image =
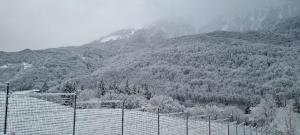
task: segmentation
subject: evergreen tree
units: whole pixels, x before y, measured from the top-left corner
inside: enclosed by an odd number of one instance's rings
[[[98,83],[97,92],[97,97],[100,98],[100,97],[105,95],[107,91],[106,90],[105,84],[103,80],[102,80]]]
[[[111,87],[112,89],[112,91],[113,89],[115,93],[118,94],[122,93],[122,92],[118,85],[116,80],[115,79]]]
[[[64,86],[62,90],[64,91],[62,92],[67,94],[70,93],[75,93],[76,91],[76,87],[74,83],[71,83],[67,82]],[[73,102],[74,96],[70,95],[63,95],[61,96],[64,102],[63,101],[63,105],[72,106],[73,104]]]
[[[133,85],[132,92],[133,95],[139,94],[138,93],[136,85]]]
[[[76,92],[76,88],[75,84],[68,82],[64,85],[63,89],[63,93],[72,93]]]
[[[129,81],[127,79],[124,90],[125,94],[131,95],[132,94],[131,90],[129,86]]]
[[[41,89],[42,94],[43,93],[49,90],[49,87],[45,81]]]
[[[245,114],[250,114],[251,112],[251,106],[247,106],[245,109]]]
[[[276,95],[275,98],[275,102],[278,107],[283,107],[284,105],[284,104],[281,99],[279,95]]]
[[[84,85],[81,85],[80,88],[81,91],[85,90],[84,89]]]
[[[149,88],[147,84],[144,84],[143,86],[144,90],[144,94],[143,92],[145,98],[149,100],[152,98],[152,94],[149,90]]]

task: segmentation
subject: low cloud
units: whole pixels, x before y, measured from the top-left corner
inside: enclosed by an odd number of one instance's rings
[[[283,2],[299,2],[291,0],[228,0],[224,1],[218,0],[63,0],[51,0],[47,1],[39,0],[28,0],[24,1],[16,0],[0,1],[0,50],[7,51],[18,51],[26,48],[35,49],[40,49],[64,46],[79,45],[95,40],[104,35],[122,28],[139,28],[159,20],[182,21],[193,25],[199,28],[216,17],[234,12],[241,12],[244,10],[250,10],[258,6],[280,5]]]

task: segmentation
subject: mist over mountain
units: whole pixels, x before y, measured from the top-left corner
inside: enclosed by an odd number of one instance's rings
[[[245,2],[243,6],[237,7],[224,13],[219,16],[214,18],[210,23],[199,29],[199,31],[204,32],[209,32],[217,30],[232,31],[244,32],[244,31],[267,30],[272,29],[282,20],[289,18],[295,17],[300,15],[299,1],[295,0],[288,0],[284,1],[280,0],[261,0],[263,1],[249,2],[250,3]]]
[[[228,0],[224,1],[216,0],[191,0],[187,1],[181,0],[136,0],[124,1],[120,0],[102,1],[95,0],[87,1],[76,1],[62,2],[59,0],[46,1],[32,0],[30,2],[10,0],[12,1],[1,1],[0,8],[0,15],[2,19],[0,23],[0,50],[13,52],[28,48],[32,50],[72,46],[78,46],[84,44],[118,30],[131,28],[138,29],[146,27],[156,22],[164,21],[187,24],[195,28],[196,33],[201,33],[212,32],[216,30],[239,31],[257,30],[261,27],[272,27],[278,19],[288,18],[299,14],[299,0]],[[177,30],[183,26],[178,26]]]

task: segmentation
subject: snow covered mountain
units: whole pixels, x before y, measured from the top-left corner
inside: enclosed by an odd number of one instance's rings
[[[85,45],[78,47],[67,47],[33,51],[27,50],[12,53],[4,52],[0,52],[0,82],[4,83],[8,81],[12,83],[12,90],[41,89],[45,82],[50,87],[50,91],[60,91],[67,81],[75,82],[76,87],[86,89],[96,89],[100,80],[104,80],[107,87],[112,86],[120,88],[128,81],[131,88],[134,86],[140,89],[145,89],[145,84],[152,94],[166,94],[182,102],[188,99],[194,102],[214,101],[232,104],[244,104],[250,102],[257,102],[260,97],[266,94],[274,94],[281,93],[288,97],[298,92],[300,85],[300,68],[299,23],[299,19],[293,18],[284,21],[282,19],[271,31],[233,32],[220,31],[204,34],[188,35],[194,32],[187,30],[191,27],[184,28],[175,26],[165,27],[159,27],[154,25],[146,28],[135,30],[124,30],[116,32]]]
[[[135,30],[133,29],[129,29],[125,30],[121,30],[110,34],[104,37],[100,38],[100,42],[104,43],[107,42],[117,40],[123,39],[130,38],[130,36],[132,36],[135,32]]]

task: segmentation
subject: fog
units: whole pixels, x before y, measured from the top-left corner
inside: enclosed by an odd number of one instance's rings
[[[247,12],[249,10],[253,10],[257,7],[280,5],[284,2],[296,2],[299,4],[298,0],[221,0],[25,0],[0,0],[0,51],[17,51],[28,48],[31,49],[41,49],[65,46],[72,46],[81,45],[97,39],[114,31],[125,28],[140,28],[161,20],[189,23],[195,27],[200,28],[214,19],[221,16],[229,15],[233,13]]]

